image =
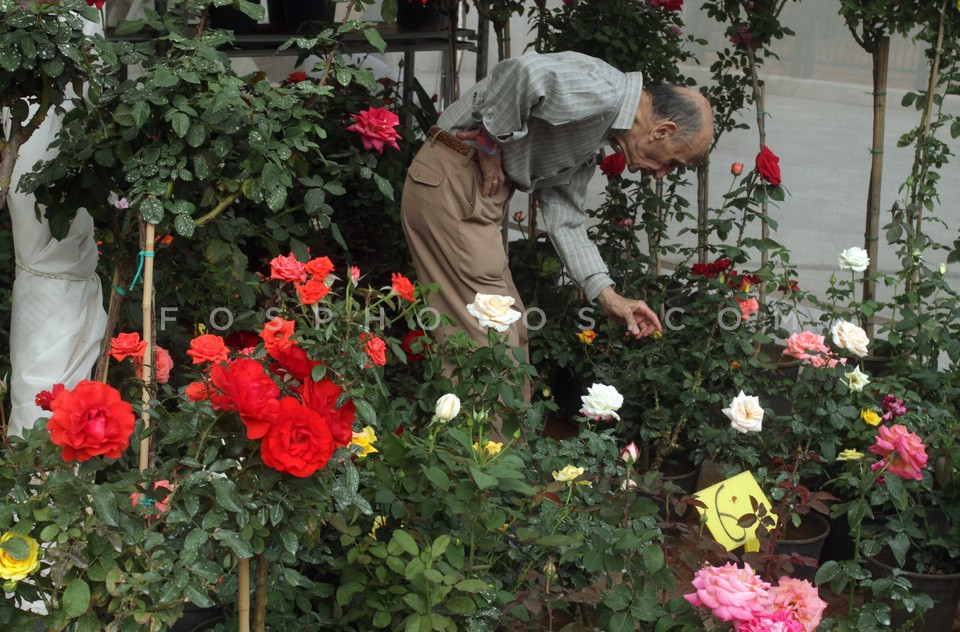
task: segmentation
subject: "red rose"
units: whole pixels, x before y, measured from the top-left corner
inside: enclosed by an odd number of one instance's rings
[[[227,365],[218,365],[211,368],[210,377],[212,382],[223,394],[211,393],[211,400],[215,409],[226,411],[237,411],[245,425],[248,439],[259,439],[266,434],[272,422],[276,419],[280,390],[258,361],[248,358],[239,358]]]
[[[364,334],[361,334],[361,340],[366,339],[364,350],[371,360],[377,366],[383,366],[387,363],[385,355],[386,347],[384,340],[376,336],[368,337]]]
[[[120,333],[116,337],[111,339],[111,348],[109,353],[115,360],[119,362],[129,357],[139,359],[143,356],[147,343],[140,339],[140,334],[135,332],[133,333]]]
[[[261,337],[264,343],[265,350],[272,356],[276,357],[275,353],[290,347],[294,344],[291,338],[295,330],[295,322],[291,320],[287,320],[277,317],[266,323],[261,333]]]
[[[679,11],[682,10],[683,0],[649,0],[652,7],[657,8],[664,8],[670,11]]]
[[[189,400],[196,402],[210,399],[211,393],[206,382],[193,382],[185,388],[184,393]]]
[[[225,343],[229,349],[244,349],[254,347],[261,341],[260,337],[256,332],[248,331],[239,331],[229,334],[225,339]]]
[[[269,354],[279,363],[278,369],[284,371],[296,379],[302,382],[309,378],[314,367],[321,363],[317,361],[309,359],[305,351],[299,346],[293,344],[285,349],[279,349]]]
[[[169,352],[158,345],[155,350],[155,357],[156,365],[154,368],[153,374],[158,384],[164,384],[169,381],[170,373],[174,365],[172,358]],[[137,370],[137,375],[139,379],[143,380],[143,370],[142,363],[140,363]]]
[[[765,144],[756,158],[756,167],[762,178],[772,185],[776,186],[781,184],[781,173],[779,165],[779,157],[774,154]]]
[[[305,267],[305,271],[320,281],[324,281],[329,274],[334,271],[334,265],[328,257],[320,257],[310,260]]]
[[[414,287],[408,278],[398,273],[393,273],[391,278],[393,292],[402,298],[411,302],[415,302]]]
[[[313,278],[302,284],[297,284],[296,288],[302,304],[307,305],[312,305],[317,303],[325,297],[329,293],[330,289],[323,281]]]
[[[604,158],[600,165],[600,171],[610,178],[620,175],[626,169],[626,159],[622,153],[614,153]]]
[[[420,330],[409,330],[401,344],[406,356],[408,363],[422,360],[425,353],[429,352],[430,339],[424,331]],[[416,343],[421,347],[421,352],[415,352],[411,346]]]
[[[279,411],[276,419],[261,442],[261,458],[268,467],[299,477],[308,477],[326,465],[334,450],[334,442],[328,425],[320,414],[300,404],[295,398],[285,397],[279,401]]]
[[[345,128],[349,131],[355,131],[361,135],[364,150],[376,149],[381,154],[385,144],[399,150],[399,146],[396,141],[401,138],[395,129],[399,122],[398,116],[384,108],[370,108],[357,115],[353,114],[349,115],[355,120],[353,125]]]
[[[346,446],[351,442],[353,433],[353,425],[356,411],[355,406],[351,400],[347,400],[340,408],[336,406],[337,400],[344,391],[327,377],[317,382],[308,378],[298,390],[303,405],[320,414],[327,423],[331,432],[333,439],[338,446]]]
[[[87,5],[96,7],[97,9],[101,9],[104,5],[106,0],[85,0],[85,1]]]
[[[730,37],[730,41],[735,45],[748,44],[752,42],[752,35],[749,26],[741,25],[736,28],[733,35]]]
[[[190,348],[186,353],[191,356],[194,364],[201,364],[205,362],[210,362],[216,364],[228,360],[229,350],[220,336],[211,334],[204,334],[195,338],[191,341]]]
[[[47,423],[47,429],[51,437],[51,442],[62,447],[62,457],[64,461],[85,461],[95,456],[104,456],[117,459],[128,446],[130,437],[134,430],[135,418],[131,405],[123,400],[117,390],[101,382],[83,380],[72,390],[61,393],[51,404],[53,415]]]
[[[307,73],[302,71],[291,72],[288,76],[287,81],[292,84],[298,83],[307,79],[308,77]]]
[[[271,270],[270,278],[290,282],[304,282],[306,278],[305,266],[292,253],[287,256],[280,255],[271,260],[270,266]]]
[[[40,407],[43,411],[51,411],[51,404],[65,389],[63,384],[58,383],[53,386],[51,391],[44,390],[37,394],[35,401],[36,406]]]

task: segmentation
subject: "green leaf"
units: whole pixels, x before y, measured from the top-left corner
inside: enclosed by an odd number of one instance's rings
[[[194,550],[206,543],[209,537],[207,533],[201,529],[192,529],[184,539],[184,550]]]
[[[158,66],[153,76],[153,83],[158,87],[172,87],[178,83],[178,78],[166,68],[162,66]]]
[[[232,512],[237,513],[241,512],[242,510],[239,504],[239,496],[235,484],[231,479],[223,477],[215,477],[212,482],[218,504],[225,509]]]
[[[181,138],[185,137],[190,127],[190,118],[185,114],[181,112],[174,112],[171,117],[171,122],[173,129],[177,136]]]
[[[394,531],[392,539],[406,552],[412,556],[417,556],[419,553],[419,549],[414,539],[407,532],[397,529],[399,530]]]
[[[164,214],[164,209],[161,201],[154,197],[148,197],[140,204],[139,209],[140,213],[146,222],[156,225],[162,221]]]
[[[215,533],[213,537],[227,546],[239,557],[245,559],[252,557],[254,553],[251,544],[243,539],[234,531],[223,530]]]
[[[494,476],[490,475],[479,470],[475,465],[471,464],[469,469],[474,481],[480,490],[483,490],[495,487],[498,483],[498,479]]]
[[[455,585],[455,588],[463,592],[478,593],[489,589],[490,587],[487,583],[479,579],[466,579],[459,582]]]
[[[658,544],[651,544],[646,547],[643,552],[643,562],[648,572],[652,573],[661,570],[665,565],[665,558],[663,550]]]
[[[382,54],[385,52],[386,47],[386,43],[375,28],[368,28],[363,31],[364,35],[369,43]]]
[[[196,148],[203,144],[206,139],[207,135],[205,126],[200,122],[194,121],[190,126],[185,138],[186,141],[191,147]]]
[[[1,543],[0,547],[11,557],[16,560],[21,561],[27,559],[30,554],[30,549],[28,541],[22,537],[12,537]]]
[[[615,614],[610,617],[607,623],[608,624],[602,628],[607,632],[633,632],[636,628],[635,622],[629,612],[621,612]]]
[[[374,174],[374,180],[382,194],[390,200],[394,200],[394,193],[392,185],[388,180],[377,174]]]
[[[187,214],[179,214],[175,216],[174,223],[174,228],[179,235],[186,237],[192,237],[195,231],[196,225],[195,220]]]
[[[138,101],[131,106],[130,114],[135,127],[139,128],[143,126],[149,118],[150,114],[150,108],[144,101]]]
[[[357,398],[354,402],[357,415],[360,419],[361,423],[365,425],[370,425],[375,427],[377,424],[377,418],[376,411],[370,403],[362,399]]]
[[[425,470],[425,474],[428,480],[430,480],[435,486],[443,491],[448,491],[450,487],[450,482],[449,478],[445,472],[436,466],[431,466]]]
[[[77,618],[84,614],[89,608],[91,594],[89,587],[83,579],[78,578],[69,583],[62,596],[63,609],[69,618]]]
[[[448,600],[445,605],[447,609],[449,609],[451,613],[463,615],[472,613],[476,611],[477,607],[473,599],[466,596],[461,595]]]
[[[110,490],[100,486],[95,486],[92,493],[93,506],[96,513],[103,523],[109,526],[117,527],[118,513],[118,509],[115,496]]]
[[[117,24],[114,30],[115,35],[121,36],[136,33],[142,29],[146,22],[143,18],[138,20],[123,20]]]

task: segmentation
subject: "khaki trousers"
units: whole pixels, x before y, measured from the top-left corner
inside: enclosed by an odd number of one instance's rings
[[[408,170],[401,201],[402,224],[420,283],[439,283],[439,292],[431,295],[429,306],[452,320],[456,325],[431,332],[442,339],[453,330],[463,330],[480,345],[486,345],[488,330],[465,310],[478,293],[512,296],[515,300],[514,308],[523,313],[524,308],[509,270],[500,230],[512,190],[504,186],[497,195],[486,198],[481,195],[481,175],[474,149],[465,155],[438,141],[435,135],[425,142]],[[510,343],[528,352],[527,329],[521,318],[509,330]],[[432,319],[425,316],[421,322],[429,327]]]

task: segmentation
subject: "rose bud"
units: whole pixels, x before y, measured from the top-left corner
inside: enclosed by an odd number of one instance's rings
[[[631,442],[623,448],[620,453],[620,457],[626,464],[631,465],[636,462],[639,456],[639,451],[635,442]]]
[[[743,163],[733,163],[731,166],[731,173],[736,176],[741,175],[744,167]]]
[[[438,420],[445,422],[449,421],[456,417],[459,413],[461,404],[459,398],[454,394],[448,393],[438,399],[435,406],[435,415]]]

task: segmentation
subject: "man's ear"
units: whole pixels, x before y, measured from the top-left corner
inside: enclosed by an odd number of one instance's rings
[[[654,127],[651,133],[653,139],[662,140],[671,136],[677,131],[678,127],[676,123],[670,120],[663,120]]]

